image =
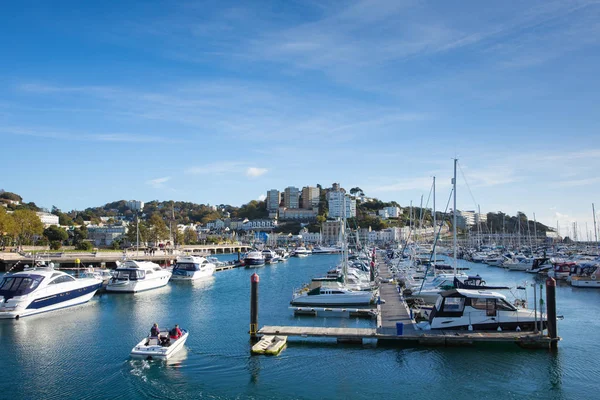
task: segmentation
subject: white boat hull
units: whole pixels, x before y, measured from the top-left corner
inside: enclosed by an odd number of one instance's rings
[[[148,344],[151,339],[149,337],[145,338],[133,348],[130,354],[133,358],[156,359],[166,360],[183,348],[188,336],[188,332],[186,330],[182,337],[171,343],[171,345],[167,347],[162,346],[159,344]]]
[[[74,306],[88,302],[93,297],[97,290],[101,288],[102,284],[99,280],[98,283],[78,289],[74,289],[64,293],[60,293],[50,294],[46,293],[30,300],[27,304],[23,304],[14,309],[9,310],[5,307],[5,303],[4,299],[0,304],[0,319],[14,319],[43,313],[60,309]],[[55,300],[60,300],[61,296],[69,296],[73,293],[76,294],[78,290],[81,290],[82,295],[63,301],[57,301],[46,306],[39,307],[35,307],[35,302],[51,302]]]
[[[214,268],[201,271],[185,271],[188,273],[185,275],[174,274],[170,277],[172,281],[189,281],[206,278],[210,277],[214,274],[215,270]]]
[[[132,293],[139,292],[154,289],[161,287],[166,286],[171,276],[170,272],[169,274],[160,277],[149,279],[139,280],[117,281],[111,280],[107,286],[105,291],[114,292]]]

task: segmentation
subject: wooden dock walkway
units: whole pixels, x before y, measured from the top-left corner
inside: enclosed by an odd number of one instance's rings
[[[378,306],[379,314],[377,328],[378,333],[384,335],[396,335],[397,331],[397,323],[402,323],[404,335],[408,335],[414,333],[414,320],[411,319],[410,312],[405,302],[398,292],[395,283],[381,283],[379,290],[379,295],[380,299],[386,301]],[[379,262],[379,276],[384,279],[390,279],[391,275],[388,266],[383,262]]]

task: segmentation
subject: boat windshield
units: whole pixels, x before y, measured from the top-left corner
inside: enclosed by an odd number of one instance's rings
[[[175,270],[194,271],[199,270],[199,264],[193,263],[177,263],[174,268],[174,272]]]
[[[118,270],[116,276],[117,279],[124,280],[128,280],[126,279],[133,280],[144,279],[145,277],[145,271],[141,270]]]
[[[12,276],[4,277],[0,285],[0,295],[5,296],[9,295],[14,296],[19,296],[27,294],[33,291],[37,288],[44,278],[43,276],[39,275],[30,275],[28,276]]]

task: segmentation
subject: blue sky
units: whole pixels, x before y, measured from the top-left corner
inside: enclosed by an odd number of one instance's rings
[[[240,205],[265,194],[268,189],[339,182],[346,187],[360,186],[367,195],[406,205],[427,198],[434,174],[438,181],[438,204],[445,205],[455,156],[466,179],[458,178],[458,208],[514,213],[522,211],[553,227],[558,221],[564,231],[574,220],[592,230],[591,202],[600,202],[599,178],[600,6],[597,1],[569,1],[435,2],[391,1],[266,1],[244,2],[213,1],[31,2],[8,2],[0,15],[2,59],[0,66],[0,132],[4,170],[0,186],[40,205],[68,210],[100,205],[117,199],[173,200]]]

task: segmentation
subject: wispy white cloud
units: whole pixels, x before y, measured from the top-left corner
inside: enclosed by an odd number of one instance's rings
[[[249,177],[253,178],[261,176],[268,172],[269,171],[265,168],[252,167],[248,167],[246,170],[246,175]]]
[[[164,188],[164,184],[170,180],[172,179],[169,175],[168,177],[164,177],[152,179],[147,181],[146,183],[155,189]]]
[[[79,132],[57,131],[34,127],[27,127],[9,126],[7,127],[0,127],[0,135],[5,134],[56,139],[60,140],[77,141],[111,142],[134,143],[163,143],[167,142],[174,143],[182,143],[181,139],[175,138],[169,138],[143,134],[123,133],[95,133]]]
[[[556,182],[551,186],[555,187],[564,188],[569,187],[586,186],[596,184],[600,182],[600,178],[596,177],[594,178],[576,179]]]
[[[266,200],[266,195],[262,194],[257,197],[257,198],[259,201],[263,201]]]

